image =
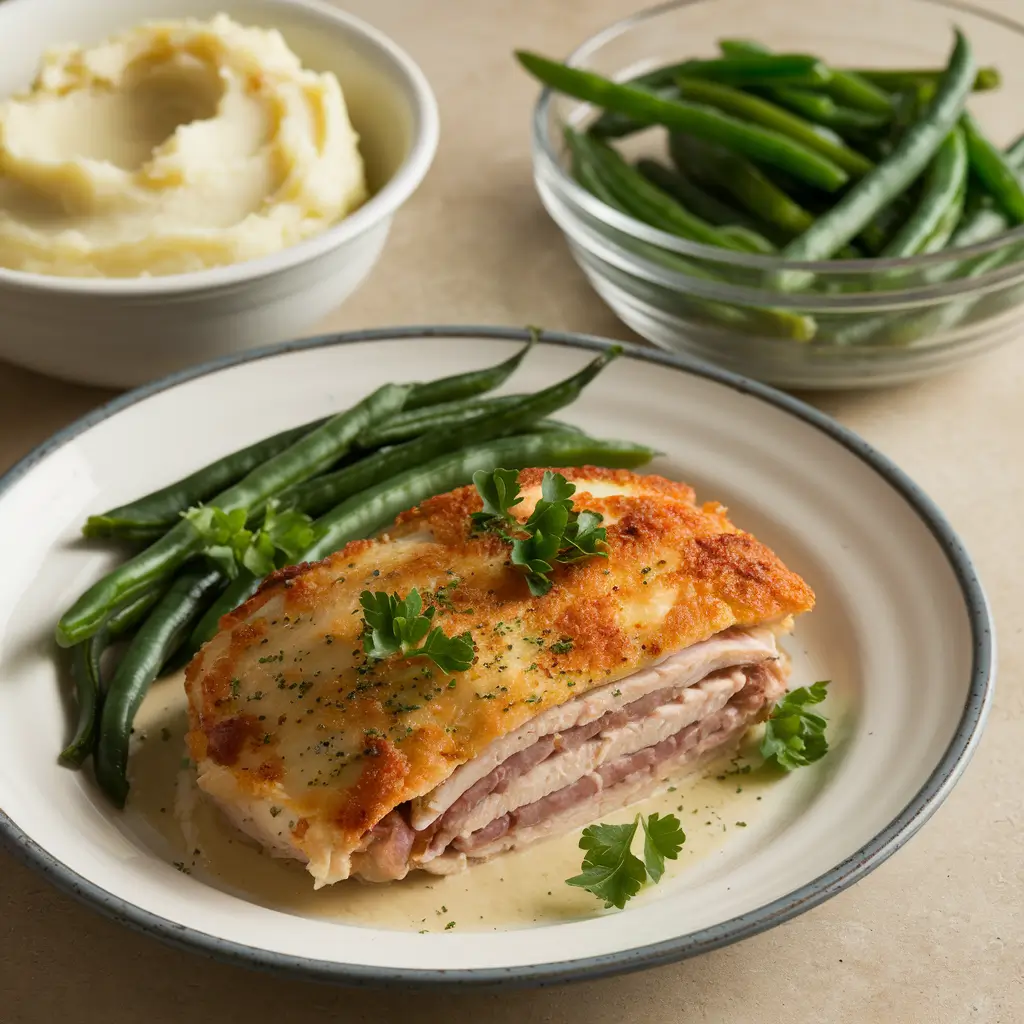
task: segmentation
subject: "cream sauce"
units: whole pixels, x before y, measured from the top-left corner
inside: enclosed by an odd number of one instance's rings
[[[580,870],[579,830],[523,850],[509,853],[447,878],[416,872],[403,881],[378,885],[352,880],[314,891],[311,878],[299,861],[272,858],[228,823],[197,787],[183,745],[188,718],[181,674],[157,682],[138,713],[130,771],[132,786],[126,813],[132,830],[151,849],[207,884],[262,906],[297,915],[332,919],[351,924],[403,930],[497,930],[537,923],[559,923],[593,916],[603,905],[588,892],[563,884]],[[730,839],[763,814],[781,788],[765,773],[741,770],[742,757],[712,763],[700,774],[683,778],[644,801],[604,818],[612,824],[631,820],[636,813],[673,813],[679,817],[687,838],[678,861],[669,863],[662,886],[702,860],[723,853]],[[656,897],[657,887],[647,886],[635,902]]]

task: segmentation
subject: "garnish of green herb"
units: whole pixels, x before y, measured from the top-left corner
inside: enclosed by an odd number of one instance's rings
[[[474,655],[472,636],[469,631],[449,638],[439,626],[432,625],[436,609],[430,606],[424,614],[422,599],[417,589],[413,588],[403,600],[398,594],[364,591],[360,596],[364,624],[363,649],[369,659],[380,660],[396,655],[408,658],[426,657],[446,673],[465,671],[472,663]]]
[[[823,757],[829,748],[825,734],[826,718],[806,710],[806,706],[820,703],[826,698],[829,681],[819,681],[808,687],[801,687],[790,692],[775,707],[766,723],[764,735],[760,747],[760,751],[766,762],[771,763],[786,771],[809,765]]]
[[[547,471],[542,478],[541,496],[529,518],[521,524],[510,511],[523,501],[516,471],[497,469],[491,472],[479,471],[474,474],[473,481],[483,502],[483,511],[471,514],[474,530],[494,532],[511,544],[511,563],[525,572],[531,594],[542,597],[553,586],[547,575],[556,563],[568,564],[592,557],[608,557],[601,547],[606,541],[606,530],[601,524],[603,516],[592,511],[574,509],[572,499],[576,487],[560,474]]]
[[[232,580],[238,575],[239,567],[244,567],[257,576],[265,576],[281,566],[298,558],[315,538],[310,517],[294,509],[279,511],[275,500],[267,501],[262,527],[254,532],[246,528],[247,512],[241,508],[227,513],[215,506],[200,506],[189,509],[183,515],[201,535],[205,543],[205,555]]]
[[[518,529],[519,523],[509,510],[522,502],[517,471],[498,468],[489,473],[485,471],[476,471],[473,476],[473,482],[483,501],[483,510],[470,514],[475,530],[499,532],[507,525]]]
[[[632,823],[621,825],[598,824],[584,828],[579,845],[585,852],[580,874],[566,880],[567,884],[585,889],[604,901],[606,907],[624,908],[626,902],[638,893],[648,878],[656,885],[664,874],[666,859],[675,861],[686,839],[679,821],[673,814],[663,815],[655,813],[647,817],[638,814]],[[644,840],[643,860],[632,853],[631,848],[639,826],[643,828]]]

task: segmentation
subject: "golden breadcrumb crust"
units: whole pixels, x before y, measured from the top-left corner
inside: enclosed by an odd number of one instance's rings
[[[730,627],[780,621],[814,606],[811,588],[754,537],[737,529],[717,502],[696,506],[692,489],[657,476],[587,467],[558,470],[576,484],[575,506],[601,512],[607,531],[607,556],[555,568],[551,592],[533,598],[522,574],[508,563],[508,545],[494,534],[471,535],[469,515],[482,505],[473,486],[437,496],[399,517],[393,529],[379,539],[354,542],[318,564],[291,567],[270,577],[252,599],[222,621],[220,633],[197,654],[187,671],[192,756],[231,770],[241,793],[281,801],[296,846],[318,837],[350,850],[390,809],[439,785],[456,768],[539,713]],[[436,610],[434,622],[450,634],[471,632],[477,656],[469,671],[448,676],[422,659],[367,663],[361,649],[360,593],[366,589],[407,594],[414,586]],[[514,511],[525,520],[539,496],[541,468],[520,473],[525,500]]]

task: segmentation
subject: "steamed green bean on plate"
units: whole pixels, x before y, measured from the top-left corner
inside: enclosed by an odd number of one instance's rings
[[[529,354],[539,333],[534,330],[531,341],[510,359],[485,369],[430,381],[387,384],[332,416],[289,429],[221,457],[178,481],[88,518],[82,532],[95,542],[116,543],[128,553],[122,562],[87,589],[61,616],[56,629],[57,644],[66,649],[77,706],[76,723],[60,757],[66,766],[80,768],[90,759],[100,788],[116,806],[123,806],[129,791],[130,736],[137,711],[158,675],[183,664],[217,631],[219,621],[245,602],[267,576],[296,563],[320,560],[354,540],[370,537],[392,524],[399,514],[431,497],[473,482],[476,475],[540,466],[632,468],[646,463],[655,452],[631,441],[595,438],[552,415],[568,407],[622,350],[606,348],[579,371],[532,393],[493,395]]]
[[[599,292],[623,320],[648,339],[786,386],[852,386],[905,379],[945,367],[958,343],[984,348],[989,319],[1002,326],[1024,295],[1024,144],[1003,142],[987,125],[978,96],[991,97],[1003,84],[1003,69],[984,60],[961,29],[947,26],[947,46],[933,61],[886,67],[864,61],[836,61],[813,47],[768,46],[763,40],[719,37],[716,52],[672,52],[672,28],[684,40],[685,5],[666,5],[584,43],[579,62],[566,63],[529,51],[516,51],[519,64],[545,88],[535,114],[535,171],[542,200],[568,238],[573,254]],[[658,55],[611,75],[604,50],[642,32]]]

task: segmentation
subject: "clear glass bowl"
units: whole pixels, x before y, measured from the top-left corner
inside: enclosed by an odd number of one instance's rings
[[[608,206],[579,186],[569,174],[563,128],[588,123],[598,112],[588,104],[544,90],[533,115],[534,178],[544,206],[566,236],[573,255],[600,296],[626,324],[653,343],[780,386],[795,388],[836,388],[898,383],[941,371],[1019,334],[1024,318],[1024,226],[980,244],[902,260],[850,259],[805,263],[708,247],[659,231]],[[978,65],[996,64],[1004,78],[1000,90],[973,94],[969,106],[1000,146],[1024,131],[1024,116],[1015,98],[1024,95],[1024,24],[947,0],[845,0],[841,5],[814,0],[753,4],[746,0],[676,0],[618,23],[593,36],[572,54],[568,62],[619,80],[692,56],[715,55],[720,37],[747,37],[788,52],[810,52],[839,67],[943,67],[952,45],[954,25],[967,33]],[[666,132],[654,128],[624,140],[626,155],[665,158]],[[773,283],[786,271],[802,272],[808,284],[797,291],[782,291]]]

